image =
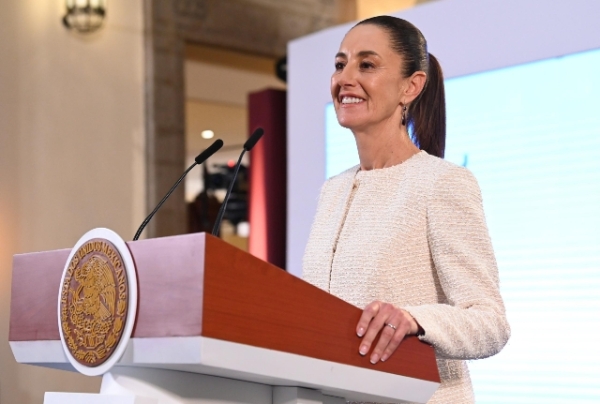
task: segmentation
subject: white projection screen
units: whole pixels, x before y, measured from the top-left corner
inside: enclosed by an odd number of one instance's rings
[[[556,2],[439,0],[397,15],[418,25],[428,39],[430,50],[440,59],[446,75],[448,125],[446,159],[469,168],[474,173],[482,189],[485,211],[500,270],[501,288],[513,334],[506,348],[496,357],[469,363],[478,403],[600,403],[600,173],[600,37],[595,16],[600,16],[600,3],[586,1]],[[326,178],[358,163],[352,133],[338,126],[329,98],[329,82],[335,52],[348,25],[297,40],[289,46],[288,147],[289,174],[288,271],[301,275],[301,260],[320,187]]]

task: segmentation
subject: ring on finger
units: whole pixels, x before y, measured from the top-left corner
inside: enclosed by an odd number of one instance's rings
[[[389,323],[385,323],[385,326],[387,326],[391,328],[396,331],[397,329],[397,327]]]

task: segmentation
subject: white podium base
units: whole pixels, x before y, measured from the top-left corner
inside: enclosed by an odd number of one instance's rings
[[[198,380],[230,380],[235,379],[244,386],[262,386],[271,392],[271,386],[296,386],[311,390],[316,390],[325,395],[344,397],[352,402],[373,402],[396,403],[406,402],[427,403],[440,383],[377,371],[376,366],[372,369],[353,366],[267,349],[199,336],[191,337],[132,338],[123,356],[112,370],[112,374],[127,377],[126,368],[135,371],[138,379],[151,380],[149,386],[162,377],[150,376],[160,371],[172,373],[188,380],[190,384],[203,383]],[[75,370],[66,358],[61,341],[9,341],[17,362],[67,370]],[[207,403],[213,401],[165,401],[165,403]],[[230,401],[235,402],[272,402],[268,401]],[[197,378],[189,374],[205,375]],[[165,380],[170,380],[170,376],[165,376]],[[213,382],[205,382],[210,386]]]
[[[345,399],[324,395],[318,391],[304,388],[275,386],[186,372],[146,368],[116,368],[103,376],[100,394],[60,393],[49,392],[45,394],[44,404],[221,404],[225,403],[238,404],[345,404]]]
[[[73,393],[68,393],[46,392],[44,398],[44,404],[157,404],[158,400],[137,396],[114,396],[95,394]]]

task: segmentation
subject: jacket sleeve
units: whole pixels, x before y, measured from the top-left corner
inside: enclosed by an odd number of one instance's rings
[[[464,167],[452,167],[435,181],[427,205],[427,236],[435,270],[445,296],[445,303],[405,307],[425,331],[419,338],[433,345],[439,358],[468,360],[487,357],[498,353],[505,345],[511,333],[499,289],[498,269],[484,215],[480,189],[474,176]]]

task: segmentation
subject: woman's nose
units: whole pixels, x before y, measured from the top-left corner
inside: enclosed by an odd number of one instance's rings
[[[338,76],[338,84],[342,87],[347,86],[351,86],[356,84],[356,72],[352,69],[347,67],[342,70]]]

